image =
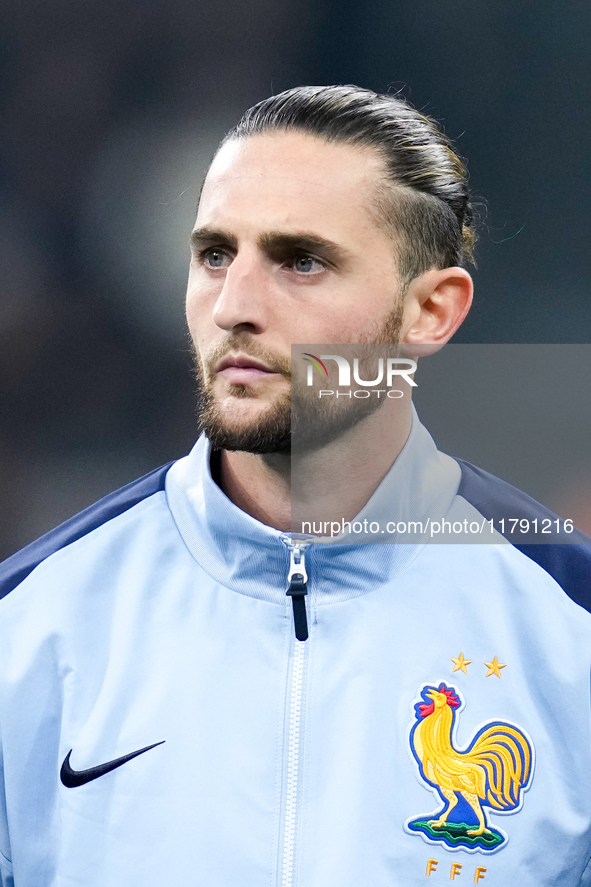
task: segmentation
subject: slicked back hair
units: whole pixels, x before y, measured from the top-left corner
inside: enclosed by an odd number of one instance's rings
[[[249,109],[221,143],[271,131],[300,131],[334,142],[372,148],[380,154],[385,164],[385,181],[377,181],[372,205],[377,221],[389,227],[398,245],[398,264],[404,287],[418,275],[432,268],[442,268],[474,262],[473,251],[476,238],[465,166],[435,122],[417,111],[400,97],[380,94],[354,86],[304,86],[291,89],[266,99]]]

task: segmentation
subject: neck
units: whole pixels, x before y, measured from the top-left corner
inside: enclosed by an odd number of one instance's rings
[[[243,452],[223,451],[221,461],[221,487],[232,502],[248,514],[265,524],[282,531],[301,532],[301,521],[327,522],[353,519],[372,496],[402,450],[410,432],[411,420],[410,398],[400,401],[392,400],[331,443],[319,449],[295,456],[274,454],[262,456]]]

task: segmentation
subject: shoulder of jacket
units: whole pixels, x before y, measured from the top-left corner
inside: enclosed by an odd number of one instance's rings
[[[126,485],[101,499],[16,553],[0,564],[0,598],[4,597],[24,581],[34,569],[50,556],[92,532],[158,492],[164,490],[166,474],[173,463],[171,462]]]
[[[531,497],[503,480],[461,459],[456,459],[462,472],[458,493],[488,520],[492,520],[495,527],[513,546],[547,572],[573,601],[591,612],[591,538],[575,528],[570,532],[564,532],[565,520]],[[523,532],[524,525],[529,527],[528,532]],[[556,533],[556,527],[563,528]]]

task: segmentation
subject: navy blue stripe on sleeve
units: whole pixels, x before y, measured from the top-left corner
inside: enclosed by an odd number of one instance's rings
[[[529,496],[491,474],[457,458],[463,476],[457,493],[477,509],[488,520],[493,519],[495,528],[500,531],[500,520],[504,519],[504,536],[519,550],[551,575],[573,601],[591,612],[591,539],[576,529],[571,533],[554,533],[555,521],[559,519],[561,527],[565,524],[558,516]],[[538,520],[538,533],[522,533],[519,525],[511,525],[510,520],[515,519]],[[553,532],[547,535],[541,535],[542,521],[549,521]]]
[[[0,598],[5,596],[16,587],[46,558],[128,510],[143,500],[164,489],[166,474],[172,463],[169,463],[136,480],[103,498],[4,561],[0,566]]]

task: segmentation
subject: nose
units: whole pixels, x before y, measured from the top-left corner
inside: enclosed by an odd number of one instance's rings
[[[267,323],[269,300],[269,280],[260,262],[254,255],[237,254],[226,272],[223,285],[213,310],[213,320],[218,327],[227,331],[235,331],[263,332]]]

